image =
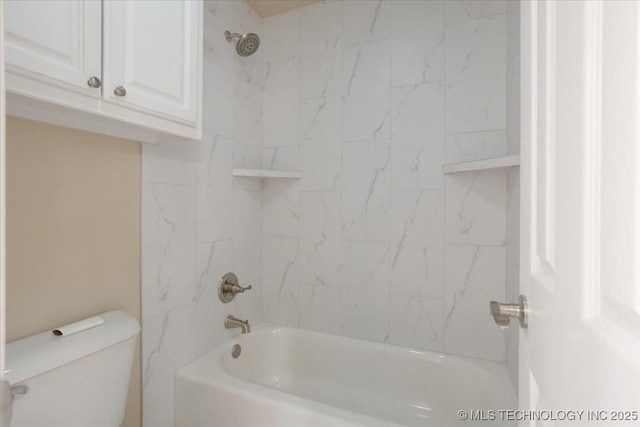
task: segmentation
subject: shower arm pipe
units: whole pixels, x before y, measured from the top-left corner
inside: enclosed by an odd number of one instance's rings
[[[225,31],[225,36],[227,41],[230,42],[231,42],[233,38],[238,38],[239,40],[242,36],[242,34],[236,33],[232,33],[229,31]]]

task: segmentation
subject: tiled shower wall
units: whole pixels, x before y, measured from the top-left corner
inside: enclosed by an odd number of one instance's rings
[[[441,164],[506,155],[507,151],[507,22],[505,1],[327,1],[264,20],[262,44],[264,78],[263,101],[263,167],[302,170],[302,180],[266,180],[262,195],[262,259],[263,315],[265,320],[358,338],[503,362],[506,357],[506,333],[497,328],[488,313],[488,300],[506,300],[507,172],[499,171],[442,175]]]
[[[504,2],[427,2],[395,1],[331,1],[263,20],[242,1],[205,2],[204,141],[165,147],[143,146],[143,349],[144,425],[153,426],[172,425],[174,371],[237,332],[223,329],[223,319],[228,313],[258,322],[264,313],[265,320],[364,339],[506,362],[517,389],[517,332],[507,335],[496,328],[486,311],[489,299],[513,299],[517,294],[517,171],[471,173],[442,176],[440,164],[517,153],[515,99],[518,77],[514,77],[512,22]],[[302,170],[300,181],[232,179],[232,167],[261,167]],[[254,289],[225,306],[218,302],[215,290],[220,275],[235,270],[242,284],[254,283]],[[260,33],[263,45],[255,56],[240,59],[221,34],[226,30]]]
[[[173,426],[173,387],[175,371],[238,332],[224,329],[222,320],[229,314],[248,319],[253,323],[261,321],[261,255],[261,195],[259,183],[249,180],[233,180],[232,167],[260,167],[262,152],[262,51],[247,59],[236,55],[234,46],[224,39],[224,30],[262,33],[261,19],[244,1],[204,2],[204,136],[202,141],[168,146],[143,145],[142,184],[142,326],[143,424],[148,427]],[[229,271],[235,271],[243,285],[253,283],[253,289],[228,304],[219,303],[216,290],[220,276]]]

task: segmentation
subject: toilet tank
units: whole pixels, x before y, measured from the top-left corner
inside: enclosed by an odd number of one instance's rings
[[[136,340],[140,327],[136,320],[122,311],[112,311],[96,316],[98,322],[103,321],[100,325],[66,336],[57,336],[49,331],[10,343],[6,347],[5,377],[12,386],[25,385],[29,388],[27,393],[14,399],[11,427],[119,427],[123,420]]]

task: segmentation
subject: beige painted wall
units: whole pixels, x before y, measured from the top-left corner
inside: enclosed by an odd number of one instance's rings
[[[7,122],[7,340],[12,341],[105,311],[120,309],[140,320],[140,144],[132,141],[11,117]],[[138,341],[123,427],[141,426],[141,397],[140,346]]]

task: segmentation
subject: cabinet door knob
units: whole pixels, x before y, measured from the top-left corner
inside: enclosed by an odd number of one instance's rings
[[[91,76],[87,82],[88,86],[92,87],[93,88],[100,88],[101,86],[101,81],[98,77],[94,76]]]
[[[114,94],[121,97],[126,96],[126,89],[122,86],[117,86],[114,90]]]

